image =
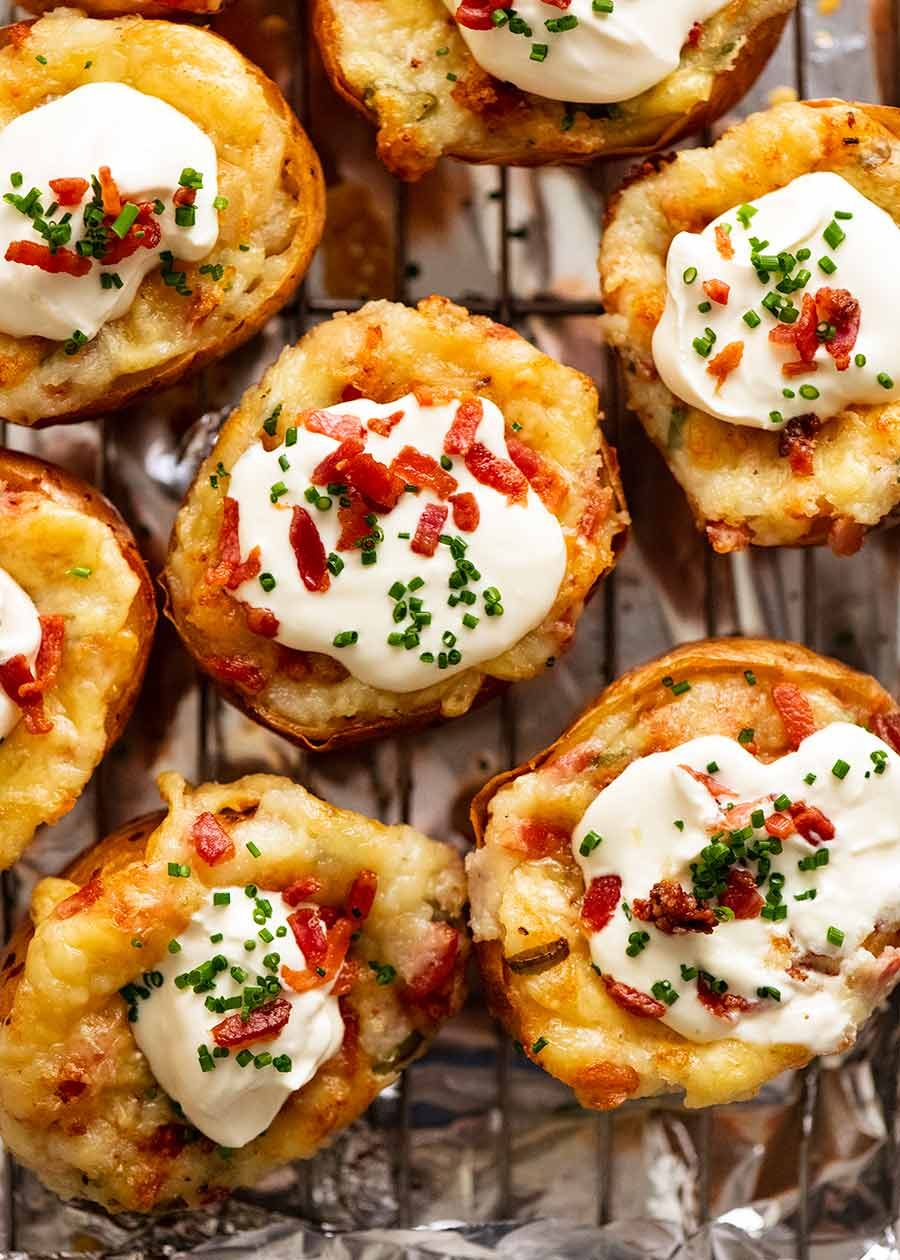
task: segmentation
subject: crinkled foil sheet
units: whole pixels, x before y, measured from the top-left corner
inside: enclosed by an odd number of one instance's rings
[[[222,416],[285,344],[332,310],[367,296],[417,297],[440,291],[516,325],[549,352],[591,374],[600,386],[610,437],[619,446],[635,528],[617,572],[588,608],[571,653],[551,672],[449,727],[314,759],[253,725],[199,684],[171,629],[162,625],[136,718],[70,816],[41,838],[3,886],[6,920],[22,914],[32,883],[117,823],[156,806],[155,774],[171,766],[196,779],[266,769],[293,776],[328,799],[390,821],[402,818],[465,849],[468,799],[486,778],[546,745],[615,674],[681,641],[712,633],[760,633],[795,638],[870,671],[898,689],[898,531],[881,533],[851,560],[783,551],[714,557],[694,532],[682,498],[634,420],[622,412],[616,371],[597,329],[594,261],[604,194],[615,187],[624,167],[508,173],[447,163],[416,187],[401,188],[376,164],[369,127],[330,94],[310,46],[303,0],[239,0],[215,25],[277,79],[302,115],[321,154],[329,188],[329,222],[324,243],[299,299],[249,346],[196,380],[108,420],[34,434],[9,426],[5,441],[62,463],[99,483],[128,517],[154,569],[160,568],[173,513]],[[398,1260],[405,1258],[560,1260],[888,1260],[900,1255],[897,1241],[897,1003],[870,1021],[853,1053],[777,1079],[752,1101],[692,1114],[667,1097],[600,1115],[578,1109],[568,1091],[525,1061],[493,1027],[474,987],[469,1008],[368,1114],[314,1161],[282,1171],[216,1209],[153,1219],[111,1218],[84,1204],[63,1205],[9,1160],[0,1188],[0,1254],[10,1257],[97,1253],[112,1257],[199,1256],[228,1260]],[[865,0],[807,0],[743,113],[794,89],[804,96],[896,100],[896,19],[888,6],[870,14]]]

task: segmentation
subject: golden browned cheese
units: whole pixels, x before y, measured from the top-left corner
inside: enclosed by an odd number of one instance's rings
[[[91,486],[49,464],[12,451],[0,450],[0,566],[25,590],[42,616],[62,616],[65,627],[60,671],[44,697],[44,709],[54,728],[43,734],[31,734],[22,720],[0,744],[0,870],[11,866],[31,840],[39,824],[56,821],[71,809],[109,745],[118,737],[133,706],[149,654],[157,616],[152,583],[132,535],[111,505]],[[71,576],[72,569],[91,570],[88,577]]]
[[[186,13],[214,14],[225,8],[226,0],[163,0],[79,0],[78,8],[89,17],[113,17],[129,15],[170,18]],[[32,13],[41,14],[59,7],[54,0],[28,0],[21,6]]]
[[[612,567],[627,524],[614,453],[606,446],[599,428],[597,393],[587,376],[555,362],[507,328],[467,312],[443,298],[430,297],[413,309],[382,300],[318,326],[286,352],[225,422],[215,447],[200,469],[175,524],[165,576],[169,597],[168,611],[189,650],[233,700],[259,721],[312,748],[362,738],[417,722],[460,715],[507,683],[536,675],[568,645],[585,601],[600,578]],[[497,658],[423,690],[404,694],[376,689],[349,675],[339,663],[323,655],[290,651],[248,629],[244,608],[225,592],[210,585],[207,575],[217,556],[227,481],[214,475],[220,463],[227,470],[260,435],[262,422],[278,403],[282,404],[274,445],[303,410],[336,404],[347,389],[377,401],[391,401],[410,391],[425,391],[438,402],[477,393],[496,403],[519,439],[534,448],[563,478],[568,491],[557,513],[566,541],[567,567],[556,601],[542,624]],[[259,686],[242,686],[237,675],[248,665],[259,674]]]
[[[650,341],[666,302],[666,259],[670,242],[679,231],[698,232],[725,211],[779,188],[808,171],[835,171],[900,223],[900,186],[896,174],[900,153],[900,111],[888,107],[827,102],[787,103],[754,115],[730,130],[711,148],[682,153],[669,163],[647,167],[620,192],[611,206],[600,252],[600,273],[605,307],[604,330],[625,361],[628,399],[688,496],[695,519],[718,551],[732,551],[752,543],[766,545],[828,544],[841,555],[859,548],[866,531],[894,513],[900,498],[896,466],[900,456],[900,405],[856,406],[827,421],[815,441],[812,475],[797,475],[780,449],[780,435],[728,423],[684,403],[668,390],[655,370]],[[884,310],[874,316],[890,320],[892,313]]]
[[[471,907],[471,928],[491,1008],[532,1059],[573,1088],[582,1105],[604,1110],[630,1099],[683,1089],[687,1107],[699,1107],[750,1097],[771,1077],[809,1061],[811,1053],[801,1046],[753,1044],[728,1038],[708,1043],[693,1043],[657,1020],[635,1016],[614,1002],[592,967],[587,938],[579,918],[584,882],[567,838],[599,791],[636,759],[710,733],[735,738],[743,728],[753,727],[758,756],[766,762],[785,755],[792,747],[771,691],[776,684],[793,684],[807,700],[818,727],[837,720],[867,724],[873,717],[896,711],[893,699],[871,678],[793,643],[729,638],[689,644],[628,673],[611,686],[555,744],[519,768],[490,782],[472,806],[478,849],[467,861]],[[847,995],[856,1023],[866,1019],[882,995],[860,987]],[[896,934],[874,933],[866,944],[875,955],[896,941]],[[529,856],[546,824],[552,828],[547,857]],[[691,683],[679,696],[661,682],[667,675]],[[526,951],[534,950],[551,965],[522,965]]]
[[[462,1003],[467,944],[461,918],[466,893],[461,861],[453,851],[406,826],[387,826],[323,803],[286,779],[265,775],[191,788],[175,773],[159,780],[169,811],[128,825],[78,859],[63,879],[43,879],[32,896],[32,919],[16,932],[5,954],[0,982],[0,1131],[14,1153],[60,1195],[92,1198],[113,1210],[142,1210],[214,1201],[240,1185],[254,1185],[271,1168],[311,1155],[362,1111]],[[322,883],[321,904],[339,904],[361,869],[379,877],[374,905],[351,949],[353,984],[341,1003],[346,1028],[342,1049],[289,1098],[265,1133],[240,1149],[225,1153],[191,1128],[158,1086],[135,1041],[119,989],[164,956],[169,941],[182,930],[210,888],[253,882],[261,889],[278,890],[312,874]],[[429,963],[429,940],[448,923],[458,928],[459,947],[452,972],[426,1001],[415,999],[404,983]],[[190,826],[203,811],[213,813],[235,841],[236,856],[212,869],[199,860],[189,841]],[[390,985],[378,984],[367,962],[372,959],[395,966],[398,978]],[[240,840],[241,828],[252,825],[261,855],[255,859]],[[168,876],[169,862],[191,865],[188,879]]]
[[[90,82],[117,81],[164,100],[187,116],[209,136],[217,151],[219,192],[229,203],[219,216],[220,237],[205,261],[225,268],[220,280],[198,273],[203,261],[185,266],[190,297],[164,284],[157,269],[144,279],[128,312],[107,324],[77,355],[66,355],[62,344],[35,337],[17,338],[0,334],[0,416],[20,424],[56,423],[112,410],[150,388],[159,388],[243,342],[286,301],[305,271],[323,228],[324,187],[317,157],[275,84],[224,40],[199,27],[128,17],[96,21],[64,8],[32,23],[21,23],[0,32],[0,124]]]
[[[679,67],[656,86],[618,105],[577,107],[525,93],[488,75],[471,56],[443,0],[314,0],[314,24],[326,68],[336,89],[378,126],[378,153],[387,167],[405,180],[420,178],[444,154],[470,161],[523,165],[581,161],[649,152],[708,124],[731,108],[748,90],[775,47],[795,0],[732,0],[704,24],[698,43],[686,42]]]

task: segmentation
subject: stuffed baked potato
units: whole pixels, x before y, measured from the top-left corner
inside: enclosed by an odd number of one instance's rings
[[[900,217],[895,169],[900,150],[900,112],[880,106],[823,101],[785,104],[760,113],[733,127],[711,148],[682,153],[670,161],[644,167],[610,205],[599,258],[607,335],[624,359],[629,402],[687,494],[697,523],[720,553],[748,546],[828,543],[839,555],[857,550],[867,530],[894,515],[900,496],[896,467],[900,455],[899,366],[891,339],[893,297],[900,272]]]
[[[683,1090],[687,1107],[698,1107],[748,1097],[775,1074],[851,1044],[858,1029],[898,977],[896,794],[900,788],[900,710],[875,680],[793,644],[728,638],[687,645],[634,670],[613,684],[551,748],[487,785],[472,806],[478,849],[467,859],[473,936],[491,1007],[528,1056],[573,1088],[582,1105],[602,1109],[667,1090]],[[867,903],[857,878],[869,883],[884,911]],[[863,821],[856,809],[878,809]]]
[[[461,1004],[467,943],[461,923],[465,886],[461,862],[451,849],[404,826],[389,827],[325,804],[285,779],[262,775],[191,789],[174,773],[160,778],[168,814],[141,819],[83,854],[61,879],[44,879],[34,891],[31,923],[21,926],[6,949],[0,991],[0,1129],[13,1152],[60,1195],[94,1198],[112,1210],[140,1210],[213,1201],[292,1159],[306,1158],[360,1114]],[[334,1026],[298,1082],[291,1074],[315,1037],[324,1004]],[[233,914],[246,918],[232,940]],[[260,1112],[259,1091],[273,1094]],[[300,948],[300,970],[287,966]],[[293,1066],[283,1050],[292,1036]],[[189,1123],[195,1115],[211,1137]]]
[[[434,296],[413,309],[380,301],[316,327],[282,357],[227,420],[176,521],[165,574],[169,613],[196,662],[250,715],[302,745],[321,747],[436,718],[459,715],[506,683],[537,674],[567,646],[587,595],[613,563],[627,524],[615,460],[598,427],[596,391],[584,375],[551,361],[514,332]]]
[[[573,73],[583,66],[561,67],[556,88],[538,82],[527,91],[515,86],[516,70],[495,67],[492,74],[475,59],[454,17],[458,6],[437,0],[315,0],[314,27],[328,73],[337,91],[377,125],[379,155],[390,170],[404,179],[419,179],[443,154],[473,162],[525,165],[584,161],[652,151],[710,123],[733,106],[750,87],[776,45],[794,0],[741,0],[686,7],[669,64],[650,56],[657,75],[627,99],[617,92],[614,104],[571,102]],[[604,11],[576,1],[580,16],[554,0],[532,5],[526,4],[494,21],[496,38],[522,45],[524,83],[534,83],[534,63],[546,77],[563,47],[595,23],[602,39],[602,26],[613,20],[613,5]],[[639,52],[648,55],[677,5],[649,6],[601,52],[605,60],[588,75],[583,101],[599,102],[606,80],[633,62]],[[465,0],[456,18],[480,31],[491,31],[491,12],[505,15],[510,6],[496,8],[486,0]],[[528,56],[531,31],[519,10],[534,23],[539,55]]]
[[[101,758],[121,732],[136,698],[151,646],[156,617],[153,587],[132,535],[112,506],[92,487],[60,469],[16,452],[0,451],[0,735],[0,870],[11,866],[31,840],[38,825],[54,822],[71,809]]]
[[[287,300],[306,268],[323,226],[324,187],[317,157],[277,87],[224,40],[199,27],[127,17],[98,21],[64,8],[38,20],[5,28],[0,39],[0,122],[9,189],[0,211],[0,289],[8,287],[0,324],[0,416],[29,426],[66,421],[117,408],[147,389],[161,387],[244,341]]]
[[[172,18],[184,13],[192,13],[212,15],[221,11],[228,0],[80,0],[79,9],[90,17],[114,17],[135,15],[154,18]],[[22,6],[32,13],[41,14],[60,6],[52,0],[30,0]]]

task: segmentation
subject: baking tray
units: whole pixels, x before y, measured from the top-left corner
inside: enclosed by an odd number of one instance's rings
[[[598,383],[610,438],[619,449],[634,528],[625,555],[580,622],[574,648],[553,671],[448,726],[318,758],[296,750],[226,706],[197,677],[168,626],[161,629],[135,719],[71,814],[39,840],[2,885],[5,926],[22,912],[34,881],[120,822],[155,806],[154,775],[173,766],[195,780],[269,769],[289,775],[334,802],[468,846],[467,802],[485,779],[545,746],[617,673],[680,642],[708,634],[745,633],[795,638],[871,672],[897,693],[900,612],[900,538],[897,531],[878,534],[850,561],[819,551],[761,550],[717,558],[696,534],[680,493],[634,419],[624,413],[615,362],[600,340],[594,265],[604,199],[628,169],[622,162],[580,171],[476,168],[446,162],[416,186],[394,182],[374,160],[372,130],[331,94],[313,50],[303,0],[238,0],[214,25],[278,80],[320,150],[329,188],[329,221],[322,248],[297,299],[249,345],[193,381],[109,419],[35,433],[8,426],[5,442],[62,463],[97,482],[128,517],[153,568],[159,570],[173,513],[223,414],[281,349],[312,324],[377,295],[411,301],[437,291],[516,327],[548,352],[589,373]],[[146,1220],[108,1217],[85,1204],[62,1204],[7,1158],[0,1181],[0,1254],[199,1255],[384,1260],[430,1256],[550,1260],[554,1257],[895,1260],[897,1214],[897,1002],[870,1022],[854,1052],[778,1078],[753,1101],[691,1114],[670,1097],[633,1104],[605,1116],[580,1110],[566,1089],[519,1056],[485,1014],[476,990],[466,1010],[359,1122],[315,1160],[274,1175],[218,1209]],[[735,117],[788,95],[898,101],[897,0],[872,16],[863,0],[803,0],[772,62]]]

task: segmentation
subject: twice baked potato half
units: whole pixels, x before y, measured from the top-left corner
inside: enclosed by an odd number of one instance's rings
[[[433,296],[413,309],[381,300],[316,327],[283,355],[226,421],[176,520],[165,575],[169,614],[196,662],[251,716],[303,746],[321,748],[441,717],[459,716],[506,683],[536,675],[566,648],[587,596],[614,561],[627,524],[615,459],[600,433],[596,390],[587,377],[550,359],[512,331]]]
[[[41,824],[55,822],[72,808],[109,746],[117,739],[133,707],[146,665],[157,618],[153,586],[132,534],[114,508],[92,486],[50,464],[10,450],[0,449],[0,869],[7,869],[20,856]]]
[[[201,27],[127,17],[99,21],[65,8],[35,21],[8,27],[0,35],[0,145],[4,166],[0,229],[0,416],[19,424],[38,425],[73,420],[118,408],[145,390],[160,388],[245,341],[287,300],[304,273],[323,227],[324,190],[318,159],[276,85],[227,42]]]
[[[647,0],[618,9],[584,0],[524,0],[514,7],[476,0],[314,0],[314,25],[327,72],[337,91],[376,124],[379,157],[395,175],[417,180],[444,154],[471,162],[530,166],[647,153],[709,124],[733,106],[752,85],[777,43],[795,0],[665,0]]]
[[[699,1107],[748,1097],[776,1074],[851,1045],[859,1027],[900,977],[898,826],[900,711],[875,680],[794,644],[729,638],[686,645],[621,677],[550,749],[487,785],[472,805],[478,848],[467,860],[473,937],[491,1008],[530,1058],[573,1088],[582,1105],[602,1109],[665,1091],[683,1091],[686,1106]]]
[[[90,17],[104,18],[135,15],[152,18],[174,18],[181,14],[201,14],[212,15],[220,12],[229,0],[79,0],[78,9]],[[42,14],[59,7],[53,0],[29,0],[22,7],[33,14]]]
[[[629,402],[684,489],[698,525],[720,553],[748,546],[828,543],[839,555],[857,550],[868,530],[893,516],[900,498],[896,467],[900,452],[900,356],[892,333],[894,296],[900,276],[900,217],[895,164],[900,154],[900,111],[878,106],[819,101],[785,104],[752,116],[728,131],[711,148],[694,150],[645,168],[622,189],[610,207],[599,256],[605,331],[623,359]]]
[[[141,1210],[211,1202],[290,1160],[306,1158],[357,1117],[461,1004],[467,942],[461,918],[466,892],[461,860],[451,849],[403,825],[389,827],[323,803],[286,779],[264,775],[192,788],[174,773],[159,780],[168,812],[136,821],[82,855],[61,879],[44,879],[34,890],[31,919],[12,936],[0,974],[0,1129],[11,1150],[61,1196],[91,1197],[111,1210]]]

